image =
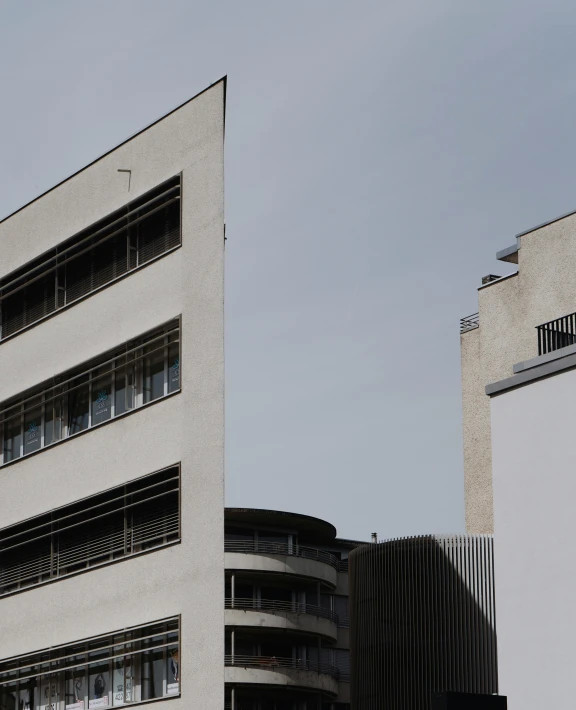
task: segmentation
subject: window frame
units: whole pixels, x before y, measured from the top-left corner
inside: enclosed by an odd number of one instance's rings
[[[180,543],[182,538],[181,521],[181,463],[176,463],[127,482],[0,529],[0,599],[75,575],[86,573],[98,568]],[[145,516],[149,502],[162,499],[168,511],[159,511],[151,526]],[[91,526],[96,521],[105,526],[111,523],[108,533],[103,535],[91,534]],[[69,531],[77,538],[71,546]],[[123,531],[119,532],[118,522],[121,518]],[[117,539],[120,534],[122,538],[120,546]],[[178,501],[174,507],[174,496]]]
[[[180,697],[182,692],[181,666],[182,652],[181,633],[182,629],[181,616],[177,615],[148,623],[126,628],[25,654],[0,660],[0,690],[15,684],[15,699],[22,700],[21,693],[27,692],[25,688],[19,688],[28,680],[29,689],[38,688],[39,692],[31,710],[94,710],[99,707],[124,707]],[[148,653],[162,649],[162,694],[152,698],[142,698],[145,679],[141,670]],[[125,685],[115,691],[113,685],[117,667],[116,660],[131,658],[130,666],[134,668],[136,680],[132,688],[134,700],[125,701]],[[105,665],[108,678],[106,696],[102,688],[102,698],[93,698],[90,688],[90,666],[94,670]],[[73,689],[67,684],[77,676],[83,676],[84,689],[81,702],[77,695],[79,691],[77,684]],[[51,694],[42,700],[41,691],[48,684]],[[176,664],[170,663],[170,650],[176,648]],[[177,681],[169,684],[169,666]],[[58,698],[53,703],[52,688]],[[90,702],[97,699],[107,700],[101,703]],[[160,638],[162,642],[154,644],[154,640]],[[123,698],[113,697],[121,692]],[[74,703],[68,703],[66,699],[73,699]],[[70,689],[75,697],[70,698]]]
[[[181,370],[181,315],[164,324],[101,354],[82,365],[70,369],[22,393],[0,403],[0,468],[15,463],[65,441],[133,413],[142,408],[179,393],[182,389]],[[162,352],[164,360],[164,374],[163,393],[149,401],[144,402],[144,373],[146,356],[152,353],[146,353],[147,346],[157,341],[159,345],[153,350]],[[110,417],[97,423],[92,422],[93,382],[103,376],[98,371],[110,364]],[[78,379],[88,376],[88,413],[87,426],[71,433],[70,416],[70,393],[83,387],[86,383],[74,384]],[[39,405],[30,406],[26,404],[41,399],[40,446],[27,454],[24,449],[26,413]],[[130,372],[132,375],[132,406],[116,415],[116,400],[117,372],[126,371],[126,398],[129,390],[128,383]],[[6,442],[15,438],[6,436],[7,424],[19,416],[19,453],[15,457],[13,451],[6,461]],[[178,351],[178,386],[170,392],[170,366],[168,362],[171,349],[176,344]],[[46,444],[46,421],[52,421],[52,440]],[[59,421],[60,434],[58,439],[54,438],[54,424]],[[52,402],[53,418],[47,419],[47,405]],[[58,419],[54,414],[57,402],[60,413]],[[14,414],[5,415],[13,410]]]

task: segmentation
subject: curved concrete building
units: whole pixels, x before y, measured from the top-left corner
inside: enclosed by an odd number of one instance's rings
[[[450,691],[489,694],[498,692],[494,598],[493,559],[493,538],[489,535],[467,536],[439,536],[427,535],[361,546],[350,554],[350,595],[352,680],[351,693],[352,707],[361,710],[430,710],[433,692]]]
[[[228,508],[225,512],[225,654],[226,707],[232,710],[349,710],[349,701],[348,554],[358,543],[336,538],[336,530],[330,523],[304,515],[265,510]]]

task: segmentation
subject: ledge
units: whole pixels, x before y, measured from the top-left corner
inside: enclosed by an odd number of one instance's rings
[[[518,257],[519,245],[518,240],[516,244],[502,250],[498,251],[496,255],[496,259],[502,261],[511,263],[518,264]]]
[[[550,361],[546,361],[539,365],[533,365],[529,368],[513,376],[485,386],[485,393],[490,396],[496,395],[508,390],[527,384],[531,382],[551,376],[560,372],[576,368],[576,353],[567,355],[562,354]],[[568,347],[554,352],[561,353],[561,350],[572,350],[573,345]],[[525,361],[529,363],[532,361]]]
[[[338,680],[326,674],[313,671],[288,668],[264,669],[236,665],[225,667],[225,683],[239,685],[280,686],[315,690],[331,694],[334,698],[338,696],[339,688]]]
[[[524,361],[518,363],[513,366],[513,371],[515,375],[526,370],[534,368],[551,361],[557,360],[576,353],[576,344],[567,346],[534,358]]]
[[[261,628],[271,628],[317,635],[327,638],[334,642],[338,639],[338,630],[335,622],[329,619],[316,616],[312,614],[281,611],[271,611],[260,609],[225,609],[225,623],[226,627]]]
[[[478,289],[479,290],[485,289],[500,283],[510,278],[515,277],[517,276],[519,272],[514,272],[514,273],[503,276],[495,280],[485,284],[481,285]]]

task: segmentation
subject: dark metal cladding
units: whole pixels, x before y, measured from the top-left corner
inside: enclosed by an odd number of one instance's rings
[[[351,710],[431,710],[433,693],[449,691],[492,695],[498,691],[493,558],[493,537],[488,535],[433,536],[429,535],[364,545],[351,552],[349,557],[351,673]]]

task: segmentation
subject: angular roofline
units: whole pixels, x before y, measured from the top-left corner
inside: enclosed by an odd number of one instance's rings
[[[130,136],[126,139],[69,176],[6,216],[0,219],[1,224],[43,197],[63,184],[101,160],[105,157],[169,116],[183,107],[210,89],[222,82],[224,83],[224,93],[223,97],[224,107],[224,129],[225,131],[226,111],[227,79],[227,75],[225,75],[189,99],[188,99],[154,121]]]
[[[518,238],[526,235],[532,232],[561,220],[572,215],[576,214],[576,209],[571,211],[563,214],[555,218],[551,219],[531,228],[514,235]]]

